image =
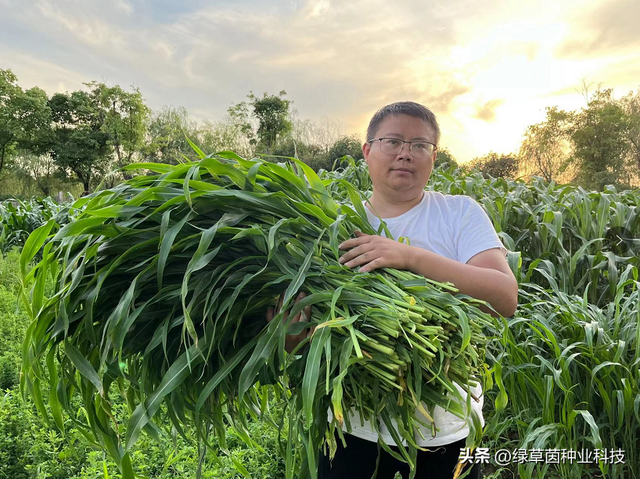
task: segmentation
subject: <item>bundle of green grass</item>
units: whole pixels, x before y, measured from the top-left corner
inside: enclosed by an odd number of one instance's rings
[[[355,410],[378,427],[378,419],[388,427],[397,443],[407,442],[397,455],[413,467],[417,452],[417,409],[427,416],[437,404],[464,418],[468,414],[455,383],[465,389],[483,373],[484,327],[491,317],[478,309],[478,302],[457,293],[450,285],[435,283],[410,272],[386,269],[362,274],[339,263],[338,244],[352,237],[355,230],[377,234],[367,222],[361,194],[344,181],[351,201],[337,204],[328,192],[328,180],[323,181],[303,162],[273,163],[259,159],[247,160],[227,151],[181,165],[137,164],[151,173],[77,201],[74,207],[83,211],[75,221],[49,236],[52,221],[37,230],[29,237],[22,255],[24,299],[33,320],[25,338],[22,388],[30,392],[43,416],[48,416],[40,390],[45,387],[54,424],[63,429],[63,410],[67,410],[76,426],[102,445],[118,463],[124,478],[134,478],[129,451],[143,429],[152,435],[159,432],[152,418],[162,410],[179,433],[185,425],[195,426],[199,440],[208,445],[211,432],[221,440],[230,425],[247,438],[247,417],[267,410],[266,385],[273,385],[288,402],[285,459],[288,477],[317,477],[317,454],[324,446],[333,452],[347,411]],[[110,409],[114,394],[125,395],[132,412],[127,424],[118,424]],[[315,332],[290,354],[285,351],[285,336],[315,326]],[[311,304],[312,315],[308,323],[283,322],[283,311],[290,310],[289,319]],[[282,310],[268,323],[265,312],[283,294]],[[80,416],[70,399],[79,392],[86,414]],[[32,270],[26,265],[41,248],[44,257]],[[55,291],[47,298],[44,285],[48,276],[54,279]],[[302,301],[294,302],[300,290],[308,294]],[[472,431],[479,432],[477,417],[472,419]]]

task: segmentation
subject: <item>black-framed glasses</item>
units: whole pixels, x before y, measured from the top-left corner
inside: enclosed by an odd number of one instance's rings
[[[380,141],[380,147],[382,152],[384,153],[396,155],[400,152],[405,144],[409,144],[409,151],[416,157],[422,158],[431,156],[437,148],[435,144],[424,140],[412,141],[406,141],[396,138],[377,138],[368,140],[369,144],[375,141]]]

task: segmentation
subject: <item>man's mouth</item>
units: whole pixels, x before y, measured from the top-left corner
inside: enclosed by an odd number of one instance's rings
[[[411,172],[413,171],[405,168],[399,168],[397,169],[393,169],[393,171],[398,171]]]

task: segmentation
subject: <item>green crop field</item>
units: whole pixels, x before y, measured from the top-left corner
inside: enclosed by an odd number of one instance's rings
[[[337,264],[337,243],[349,237],[354,227],[371,230],[354,206],[372,188],[365,163],[351,160],[337,171],[315,173],[300,163],[270,163],[227,155],[179,165],[145,165],[152,173],[62,206],[47,200],[0,202],[0,385],[6,392],[0,403],[0,477],[22,478],[169,477],[293,477],[313,471],[315,456],[327,429],[327,408],[358,407],[371,414],[382,403],[391,417],[407,419],[398,435],[408,438],[417,397],[429,406],[439,404],[451,384],[475,376],[485,383],[485,427],[474,446],[492,455],[482,469],[486,478],[640,478],[640,312],[638,269],[640,265],[640,190],[591,192],[576,186],[488,178],[452,168],[435,170],[427,187],[446,194],[471,196],[483,206],[509,253],[507,259],[519,283],[519,307],[512,318],[492,318],[467,299],[454,296],[447,286],[425,282],[406,272],[348,273]],[[300,288],[310,293],[305,304],[314,304],[312,324],[325,324],[293,354],[285,354],[282,322],[267,323],[261,314],[280,291],[290,305]],[[429,362],[431,348],[446,350],[446,369]],[[501,449],[508,452],[498,464],[494,455]],[[403,459],[413,460],[410,447]]]

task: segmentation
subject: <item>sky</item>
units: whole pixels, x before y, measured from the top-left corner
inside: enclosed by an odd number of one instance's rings
[[[229,107],[246,99],[248,92],[276,94],[283,89],[300,119],[337,124],[342,135],[359,134],[362,140],[369,120],[376,110],[390,102],[409,100],[422,103],[434,111],[442,129],[441,147],[447,147],[458,161],[465,162],[492,151],[503,153],[517,151],[527,126],[543,121],[546,107],[555,106],[572,111],[585,106],[584,86],[613,88],[616,98],[640,89],[640,0],[484,0],[400,0],[392,3],[385,0],[209,0],[111,0],[0,0],[0,69],[12,69],[23,88],[38,86],[49,94],[83,89],[83,82],[95,81],[140,89],[149,107],[156,111],[165,106],[184,106],[195,120],[221,121]]]

